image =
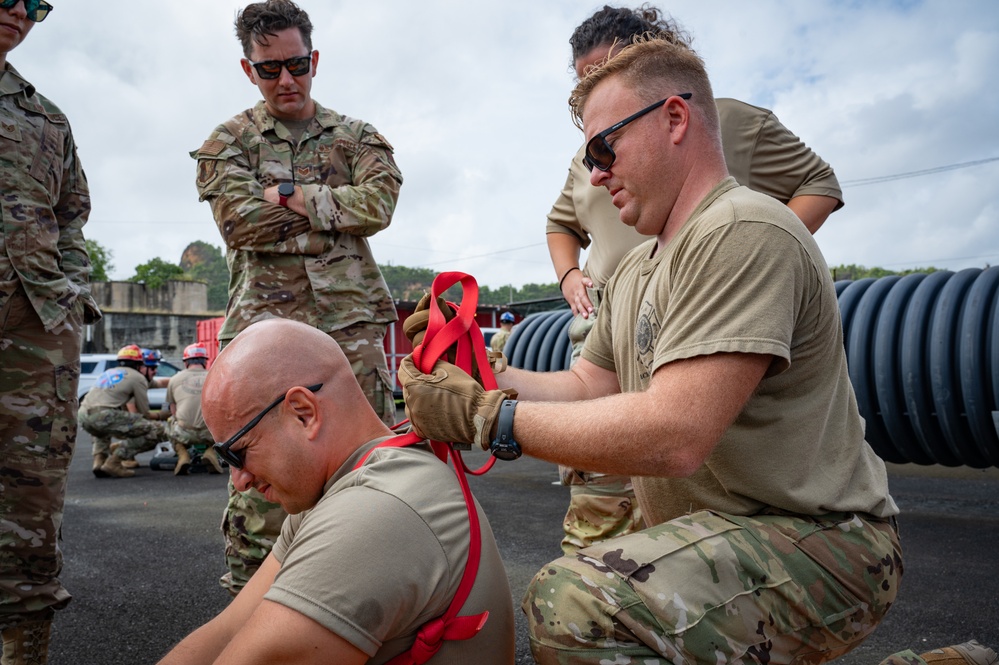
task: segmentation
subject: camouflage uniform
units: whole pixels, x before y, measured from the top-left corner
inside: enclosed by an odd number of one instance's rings
[[[172,377],[168,386],[165,401],[165,409],[174,404],[173,415],[166,425],[166,434],[174,447],[180,446],[186,448],[192,445],[210,446],[215,442],[205,423],[201,408],[201,395],[207,372],[206,368],[198,364],[192,364]]]
[[[198,445],[209,446],[213,445],[214,441],[210,432],[206,426],[199,428],[191,428],[186,426],[175,418],[171,417],[168,421],[165,428],[165,433],[170,442],[175,446],[181,445],[186,448],[193,445]]]
[[[495,332],[490,340],[489,346],[492,351],[499,352],[503,352],[504,348],[512,333],[512,330],[501,329]]]
[[[192,156],[198,161],[197,186],[201,200],[208,200],[226,247],[230,273],[230,301],[219,338],[222,347],[255,320],[278,317],[301,321],[330,334],[341,345],[369,401],[385,422],[392,425],[396,414],[383,343],[387,323],[398,320],[392,298],[365,238],[389,226],[403,178],[394,161],[392,147],[371,125],[339,114],[316,103],[316,115],[297,139],[283,123],[269,115],[263,101],[219,126]],[[231,572],[221,583],[237,593],[266,555],[278,534],[285,513],[253,490],[242,496],[230,485],[230,500],[223,523]],[[309,216],[263,200],[263,189],[286,181],[301,187]]]
[[[91,208],[88,187],[66,117],[7,63],[0,71],[0,457],[4,469],[0,479],[0,630],[49,617],[69,602],[70,596],[58,580],[63,558],[57,542],[61,528],[67,472],[75,445],[79,357],[83,325],[101,317],[89,289],[90,265],[82,232]]]
[[[80,408],[79,423],[92,436],[93,442],[92,448],[94,456],[107,456],[111,454],[110,448],[112,436],[123,439],[122,444],[112,453],[123,459],[130,459],[139,453],[151,450],[160,442],[167,439],[163,423],[151,420],[147,394],[149,382],[140,372],[129,367],[117,367],[105,371],[85,396]],[[137,412],[133,414],[126,409],[126,403],[133,401]]]
[[[901,551],[893,522],[862,518],[850,513],[830,514],[817,518],[772,514],[744,517],[701,511],[624,537],[608,540],[546,565],[532,580],[522,607],[528,615],[532,651],[537,663],[567,665],[607,663],[645,665],[668,663],[723,662],[728,663],[821,663],[848,652],[874,630],[897,595],[902,572]]]
[[[559,473],[562,484],[570,487],[570,503],[563,521],[563,538],[560,544],[564,553],[569,556],[579,550],[607,539],[634,533],[644,528],[644,523],[631,478],[627,476],[583,471],[559,464]],[[586,319],[580,315],[575,316],[567,332],[572,344],[571,363],[575,363],[580,356],[586,337],[597,319],[602,289],[588,287],[587,292],[593,306],[593,311]]]

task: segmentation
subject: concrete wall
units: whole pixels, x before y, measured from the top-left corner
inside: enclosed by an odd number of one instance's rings
[[[197,321],[218,317],[220,312],[208,311],[207,306],[207,285],[202,282],[170,281],[158,289],[150,289],[142,284],[127,282],[96,282],[92,284],[92,291],[103,313],[101,321],[85,327],[83,348],[85,353],[114,353],[123,346],[133,344],[158,350],[168,359],[179,360],[184,347],[197,341]]]
[[[199,281],[169,281],[163,286],[157,289],[147,288],[144,284],[120,281],[91,283],[93,295],[102,311],[115,311],[120,312],[147,311],[177,314],[208,314],[207,297],[207,284]]]

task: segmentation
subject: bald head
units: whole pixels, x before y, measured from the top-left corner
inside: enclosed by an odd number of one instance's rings
[[[234,400],[234,405],[249,401],[265,402],[294,385],[309,385],[315,383],[342,383],[343,373],[352,378],[346,359],[336,342],[323,332],[302,323],[275,318],[255,323],[239,334],[218,356],[206,381],[205,392],[218,390],[221,398]]]
[[[340,347],[330,336],[306,324],[275,318],[254,323],[238,335],[218,356],[207,376],[203,392],[203,408],[205,418],[215,437],[230,434],[261,409],[293,387],[322,383],[323,387],[316,397],[329,408],[333,419],[342,422],[335,433],[339,439],[355,430],[358,437],[369,436],[371,431],[378,430],[373,439],[387,431],[374,413],[363,394]],[[338,414],[349,414],[349,418],[338,419]],[[346,423],[358,426],[346,428]],[[364,438],[358,445],[370,439]]]

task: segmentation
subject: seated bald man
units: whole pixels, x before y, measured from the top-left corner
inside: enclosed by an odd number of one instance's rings
[[[469,518],[455,473],[425,446],[376,448],[365,460],[363,456],[392,434],[366,401],[340,348],[328,335],[299,322],[272,319],[252,324],[229,344],[211,367],[203,387],[204,418],[216,441],[225,441],[233,482],[241,492],[253,486],[289,513],[273,551],[230,606],[175,647],[160,663],[383,663],[411,648],[420,626],[446,612],[464,573],[469,543]],[[446,641],[429,663],[513,663],[514,655],[512,595],[486,515],[478,505],[482,550],[477,578],[460,616],[490,612],[485,625],[475,637],[461,641]]]

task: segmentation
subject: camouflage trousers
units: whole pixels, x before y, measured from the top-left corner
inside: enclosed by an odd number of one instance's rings
[[[611,663],[615,665],[711,662],[729,663],[809,664],[827,662],[850,651],[875,629],[896,597],[903,568],[897,533],[888,522],[868,520],[846,513],[826,515],[822,519],[770,514],[740,517],[702,511],[584,549],[546,565],[532,580],[522,605],[527,615],[532,652],[537,663],[565,665]]]
[[[563,521],[564,536],[560,544],[564,553],[570,555],[580,549],[600,542],[606,539],[631,534],[645,527],[630,477],[582,471],[559,465],[561,483],[570,486],[570,503]],[[586,338],[596,321],[602,289],[588,288],[587,293],[595,310],[587,318],[577,315],[571,322],[568,333],[573,350],[571,363],[575,363],[580,356]]]
[[[225,555],[229,571],[220,580],[220,584],[234,595],[240,591],[267,556],[280,533],[280,529],[286,514],[279,504],[267,501],[262,494],[252,489],[246,492],[237,492],[230,478],[229,485],[229,499],[221,527],[225,542]],[[365,323],[328,333],[341,347],[363,392],[374,410],[386,424],[394,425],[396,412],[384,348],[385,324]]]
[[[76,415],[82,333],[82,305],[73,308],[64,322],[47,332],[22,290],[17,289],[0,308],[0,631],[28,621],[49,618],[54,610],[67,606],[71,596],[58,579],[62,566],[62,553],[59,546],[68,468],[74,451],[77,431]]]
[[[564,554],[570,555],[581,549],[609,539],[640,531],[645,527],[639,505],[635,497],[631,477],[590,473],[559,466],[562,483],[570,486],[570,504],[563,523],[564,535],[561,545]]]
[[[79,425],[92,436],[92,455],[109,455],[112,436],[121,439],[123,444],[116,449],[115,455],[124,459],[131,459],[137,454],[151,450],[160,442],[168,440],[163,422],[150,420],[137,413],[131,413],[122,409],[97,409],[93,410],[81,410],[79,416]]]
[[[214,440],[207,426],[199,429],[189,427],[181,423],[172,416],[167,422],[165,429],[167,437],[174,447],[180,446],[186,449],[190,446],[195,445],[203,445],[209,447],[214,444]]]

